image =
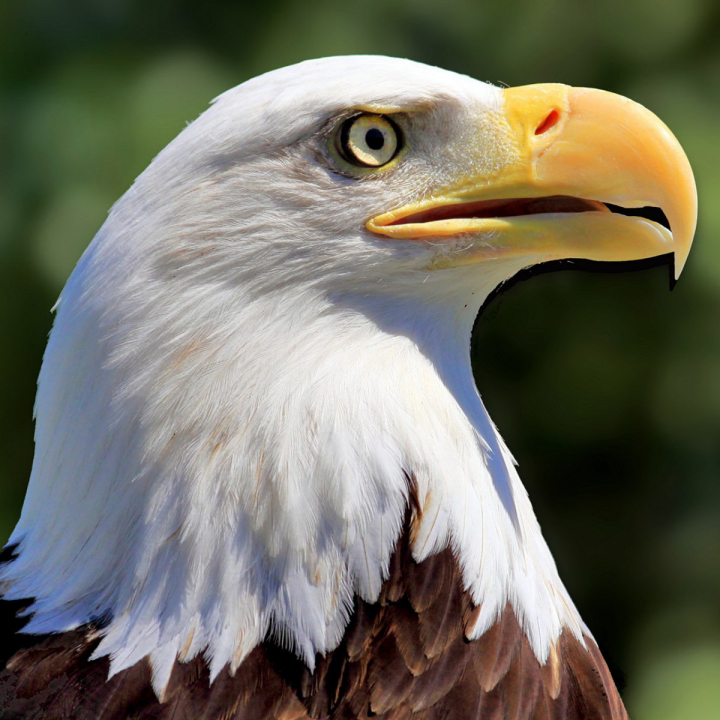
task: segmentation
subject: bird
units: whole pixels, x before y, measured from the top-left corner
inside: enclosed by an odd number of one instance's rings
[[[470,334],[486,298],[524,269],[561,259],[623,262],[668,255],[677,278],[687,259],[696,224],[697,196],[691,167],[677,139],[653,113],[627,98],[606,91],[553,84],[501,87],[409,60],[377,56],[343,56],[310,60],[253,78],[221,95],[158,155],[111,210],[60,294],[38,381],[34,459],[22,514],[1,556],[0,718],[68,719],[347,720],[368,717],[398,720],[627,718],[625,707],[601,653],[560,578],[511,454],[484,407],[470,364]]]

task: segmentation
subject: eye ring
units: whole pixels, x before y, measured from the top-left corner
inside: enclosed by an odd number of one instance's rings
[[[351,163],[361,167],[379,168],[387,164],[396,156],[400,146],[400,137],[396,126],[386,116],[367,113],[352,116],[342,124],[338,138],[338,149],[344,159]]]

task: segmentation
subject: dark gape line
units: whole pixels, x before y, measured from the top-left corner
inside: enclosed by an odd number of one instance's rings
[[[626,208],[608,203],[605,204],[611,212],[631,217],[640,217],[657,223],[665,227],[666,229],[671,230],[669,222],[664,212],[658,207],[647,206],[638,208]]]

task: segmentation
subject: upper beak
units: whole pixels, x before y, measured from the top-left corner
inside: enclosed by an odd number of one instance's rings
[[[597,260],[633,260],[674,252],[676,278],[685,264],[696,226],[697,196],[693,175],[685,153],[669,129],[651,112],[629,99],[608,92],[550,84],[503,90],[502,120],[496,131],[510,137],[512,150],[506,164],[491,176],[457,177],[457,189],[386,212],[367,221],[369,231],[394,238],[419,239],[468,236],[473,240],[462,253],[444,258],[443,266],[476,262],[491,258],[523,255],[530,263],[569,257]],[[666,217],[671,230],[645,217],[612,213],[606,204],[623,208],[660,208]]]

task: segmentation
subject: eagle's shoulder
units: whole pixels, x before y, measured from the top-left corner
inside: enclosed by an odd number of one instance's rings
[[[162,702],[153,694],[150,664],[146,659],[108,679],[109,658],[89,659],[99,641],[100,627],[91,625],[63,634],[42,636],[16,635],[23,623],[16,616],[20,603],[0,602],[2,628],[8,628],[0,680],[0,719],[39,718],[46,720],[118,720],[127,718],[189,720],[301,720],[305,718],[343,720],[372,716],[389,720],[455,720],[550,719],[562,720],[619,720],[627,717],[609,671],[592,638],[581,641],[565,630],[546,663],[541,665],[509,605],[494,625],[477,640],[468,640],[469,629],[479,614],[462,585],[461,570],[450,548],[417,563],[412,557],[409,528],[398,543],[378,602],[370,604],[358,598],[344,637],[337,650],[317,658],[315,672],[310,672],[302,661],[269,638],[247,656],[233,676],[227,668],[210,684],[208,664],[200,657],[175,665]]]

